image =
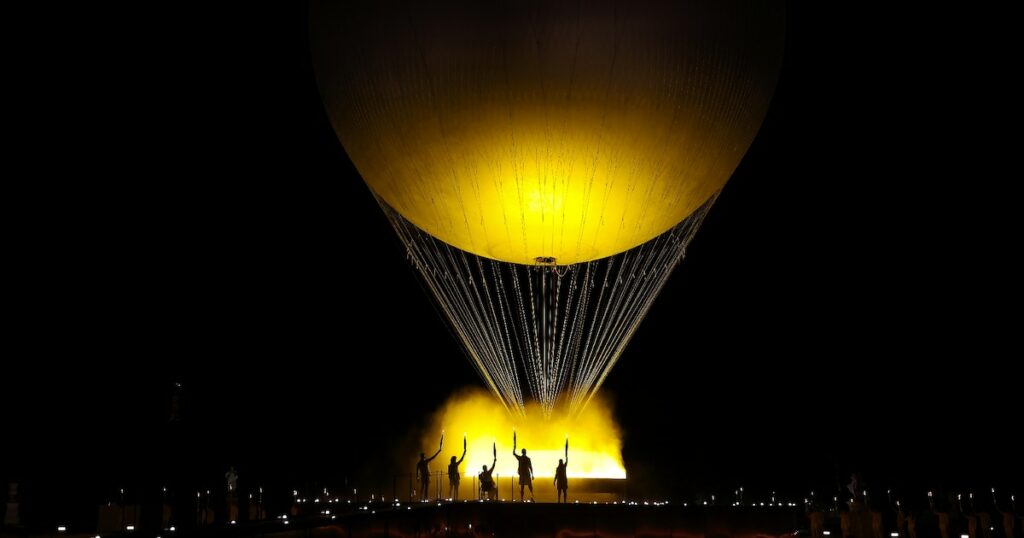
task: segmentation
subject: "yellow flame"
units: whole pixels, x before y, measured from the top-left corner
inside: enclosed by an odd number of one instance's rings
[[[493,462],[492,442],[497,445],[497,462],[495,474],[504,477],[517,475],[517,460],[512,456],[513,428],[518,440],[516,451],[526,448],[532,462],[535,478],[552,478],[559,460],[565,458],[565,444],[568,435],[569,447],[567,475],[571,478],[626,478],[621,453],[621,432],[612,415],[611,406],[606,401],[597,396],[578,417],[556,416],[546,420],[538,406],[528,405],[526,417],[513,417],[488,393],[480,389],[471,389],[453,395],[436,413],[422,437],[423,451],[429,454],[436,450],[439,431],[466,431],[467,453],[460,470],[466,478],[476,476],[484,465],[489,467]],[[445,469],[452,456],[459,457],[462,453],[462,438],[446,437],[443,450],[434,464],[443,463]]]

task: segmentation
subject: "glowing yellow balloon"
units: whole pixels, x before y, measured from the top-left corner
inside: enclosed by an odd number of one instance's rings
[[[480,256],[527,265],[545,259],[562,265],[602,258],[630,249],[670,229],[710,198],[731,175],[758,130],[768,106],[780,63],[784,16],[777,3],[765,1],[711,0],[704,2],[632,1],[626,2],[314,2],[311,11],[311,39],[320,88],[335,131],[364,180],[379,197],[413,224],[444,242]]]

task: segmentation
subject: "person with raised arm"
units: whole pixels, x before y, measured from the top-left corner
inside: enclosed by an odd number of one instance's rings
[[[555,471],[554,484],[556,487],[558,498],[558,502],[561,503],[564,495],[564,502],[568,502],[567,492],[568,486],[567,472],[568,458],[568,436],[566,436],[565,453],[565,457],[564,462],[561,458]]]
[[[492,475],[496,465],[496,442],[493,446],[493,451],[494,459],[489,470],[485,464],[482,468],[482,472],[478,476],[480,483],[480,488],[481,496],[486,495],[488,499],[492,499],[492,493],[496,487]]]
[[[513,451],[513,455],[518,461],[518,471],[521,502],[524,500],[524,491],[527,486],[531,492],[531,501],[534,497],[532,484],[533,476],[533,469],[531,460],[528,456],[525,448],[521,450],[521,455],[517,455],[515,451],[517,442],[515,430],[514,429]]]
[[[463,461],[465,457],[467,449],[467,443],[466,436],[464,433],[464,443],[462,456],[458,459],[454,456],[452,456],[448,467],[449,489],[449,499],[456,501],[458,500],[460,479],[459,466]]]
[[[416,466],[417,479],[420,483],[421,493],[420,497],[421,501],[425,501],[429,500],[429,485],[430,479],[429,462],[436,458],[440,454],[443,444],[444,435],[442,434],[438,450],[429,459],[421,451],[419,461]]]

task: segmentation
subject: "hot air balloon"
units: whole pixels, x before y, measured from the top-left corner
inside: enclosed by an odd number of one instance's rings
[[[510,411],[520,411],[528,398],[536,399],[548,413],[562,404],[571,412],[581,409],[599,388],[687,246],[705,214],[752,141],[766,113],[781,62],[784,16],[780,3],[760,0],[543,2],[397,1],[323,1],[310,5],[310,35],[319,88],[337,136],[405,244],[410,257],[457,334],[485,383]]]

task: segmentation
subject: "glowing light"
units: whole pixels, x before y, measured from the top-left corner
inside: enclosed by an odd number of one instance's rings
[[[170,532],[174,532],[176,531],[176,527],[175,526],[171,526],[169,529]]]
[[[466,480],[476,476],[484,465],[489,467],[493,462],[492,439],[505,442],[497,442],[498,458],[496,474],[504,476],[517,476],[517,461],[510,457],[512,447],[506,433],[511,429],[518,438],[517,450],[526,448],[533,464],[535,478],[553,478],[559,459],[564,458],[564,432],[571,428],[573,437],[567,474],[569,478],[601,478],[624,479],[626,474],[621,455],[621,431],[613,419],[610,405],[598,396],[574,419],[556,416],[544,420],[540,406],[528,406],[526,419],[513,419],[489,393],[479,389],[471,389],[455,395],[435,414],[432,426],[428,426],[427,432],[436,432],[440,424],[456,425],[474,433],[474,442],[467,444],[466,462],[463,470]],[[425,446],[437,445],[436,434],[425,433],[422,441]]]
[[[128,525],[127,527],[126,525],[126,530],[130,532],[135,530],[135,529],[134,525]]]
[[[634,246],[670,228],[722,187],[755,135],[768,106],[782,45],[781,18],[771,9],[746,6],[744,17],[721,11],[687,9],[685,15],[712,29],[730,17],[729,32],[677,32],[676,27],[688,27],[675,10],[630,9],[623,3],[623,31],[635,37],[623,42],[619,63],[604,48],[585,45],[603,38],[603,24],[583,25],[579,56],[561,53],[561,42],[549,37],[503,41],[490,32],[460,35],[445,26],[432,26],[427,18],[413,26],[423,47],[395,47],[408,33],[405,25],[390,24],[390,18],[323,9],[312,30],[315,63],[331,122],[351,159],[370,188],[420,228],[451,245],[495,259],[530,265],[541,255],[567,264],[604,257]],[[537,76],[494,76],[471,68],[480,63],[507,62],[504,73],[533,73]],[[356,43],[348,41],[350,23],[373,29]],[[738,37],[757,31],[759,47],[739,46]],[[423,51],[425,61],[406,65],[404,55]],[[502,56],[488,59],[483,50],[503,50]],[[469,91],[462,82],[468,76],[478,82]],[[472,16],[455,23],[476,27]],[[333,13],[350,14],[340,22]]]
[[[889,537],[896,538],[900,535],[899,534],[898,532],[891,532]]]
[[[60,525],[62,526],[57,526],[57,531],[60,532],[65,532],[66,530],[66,526]]]
[[[830,536],[831,534],[831,532],[829,531],[823,531],[823,535],[826,536]]]

